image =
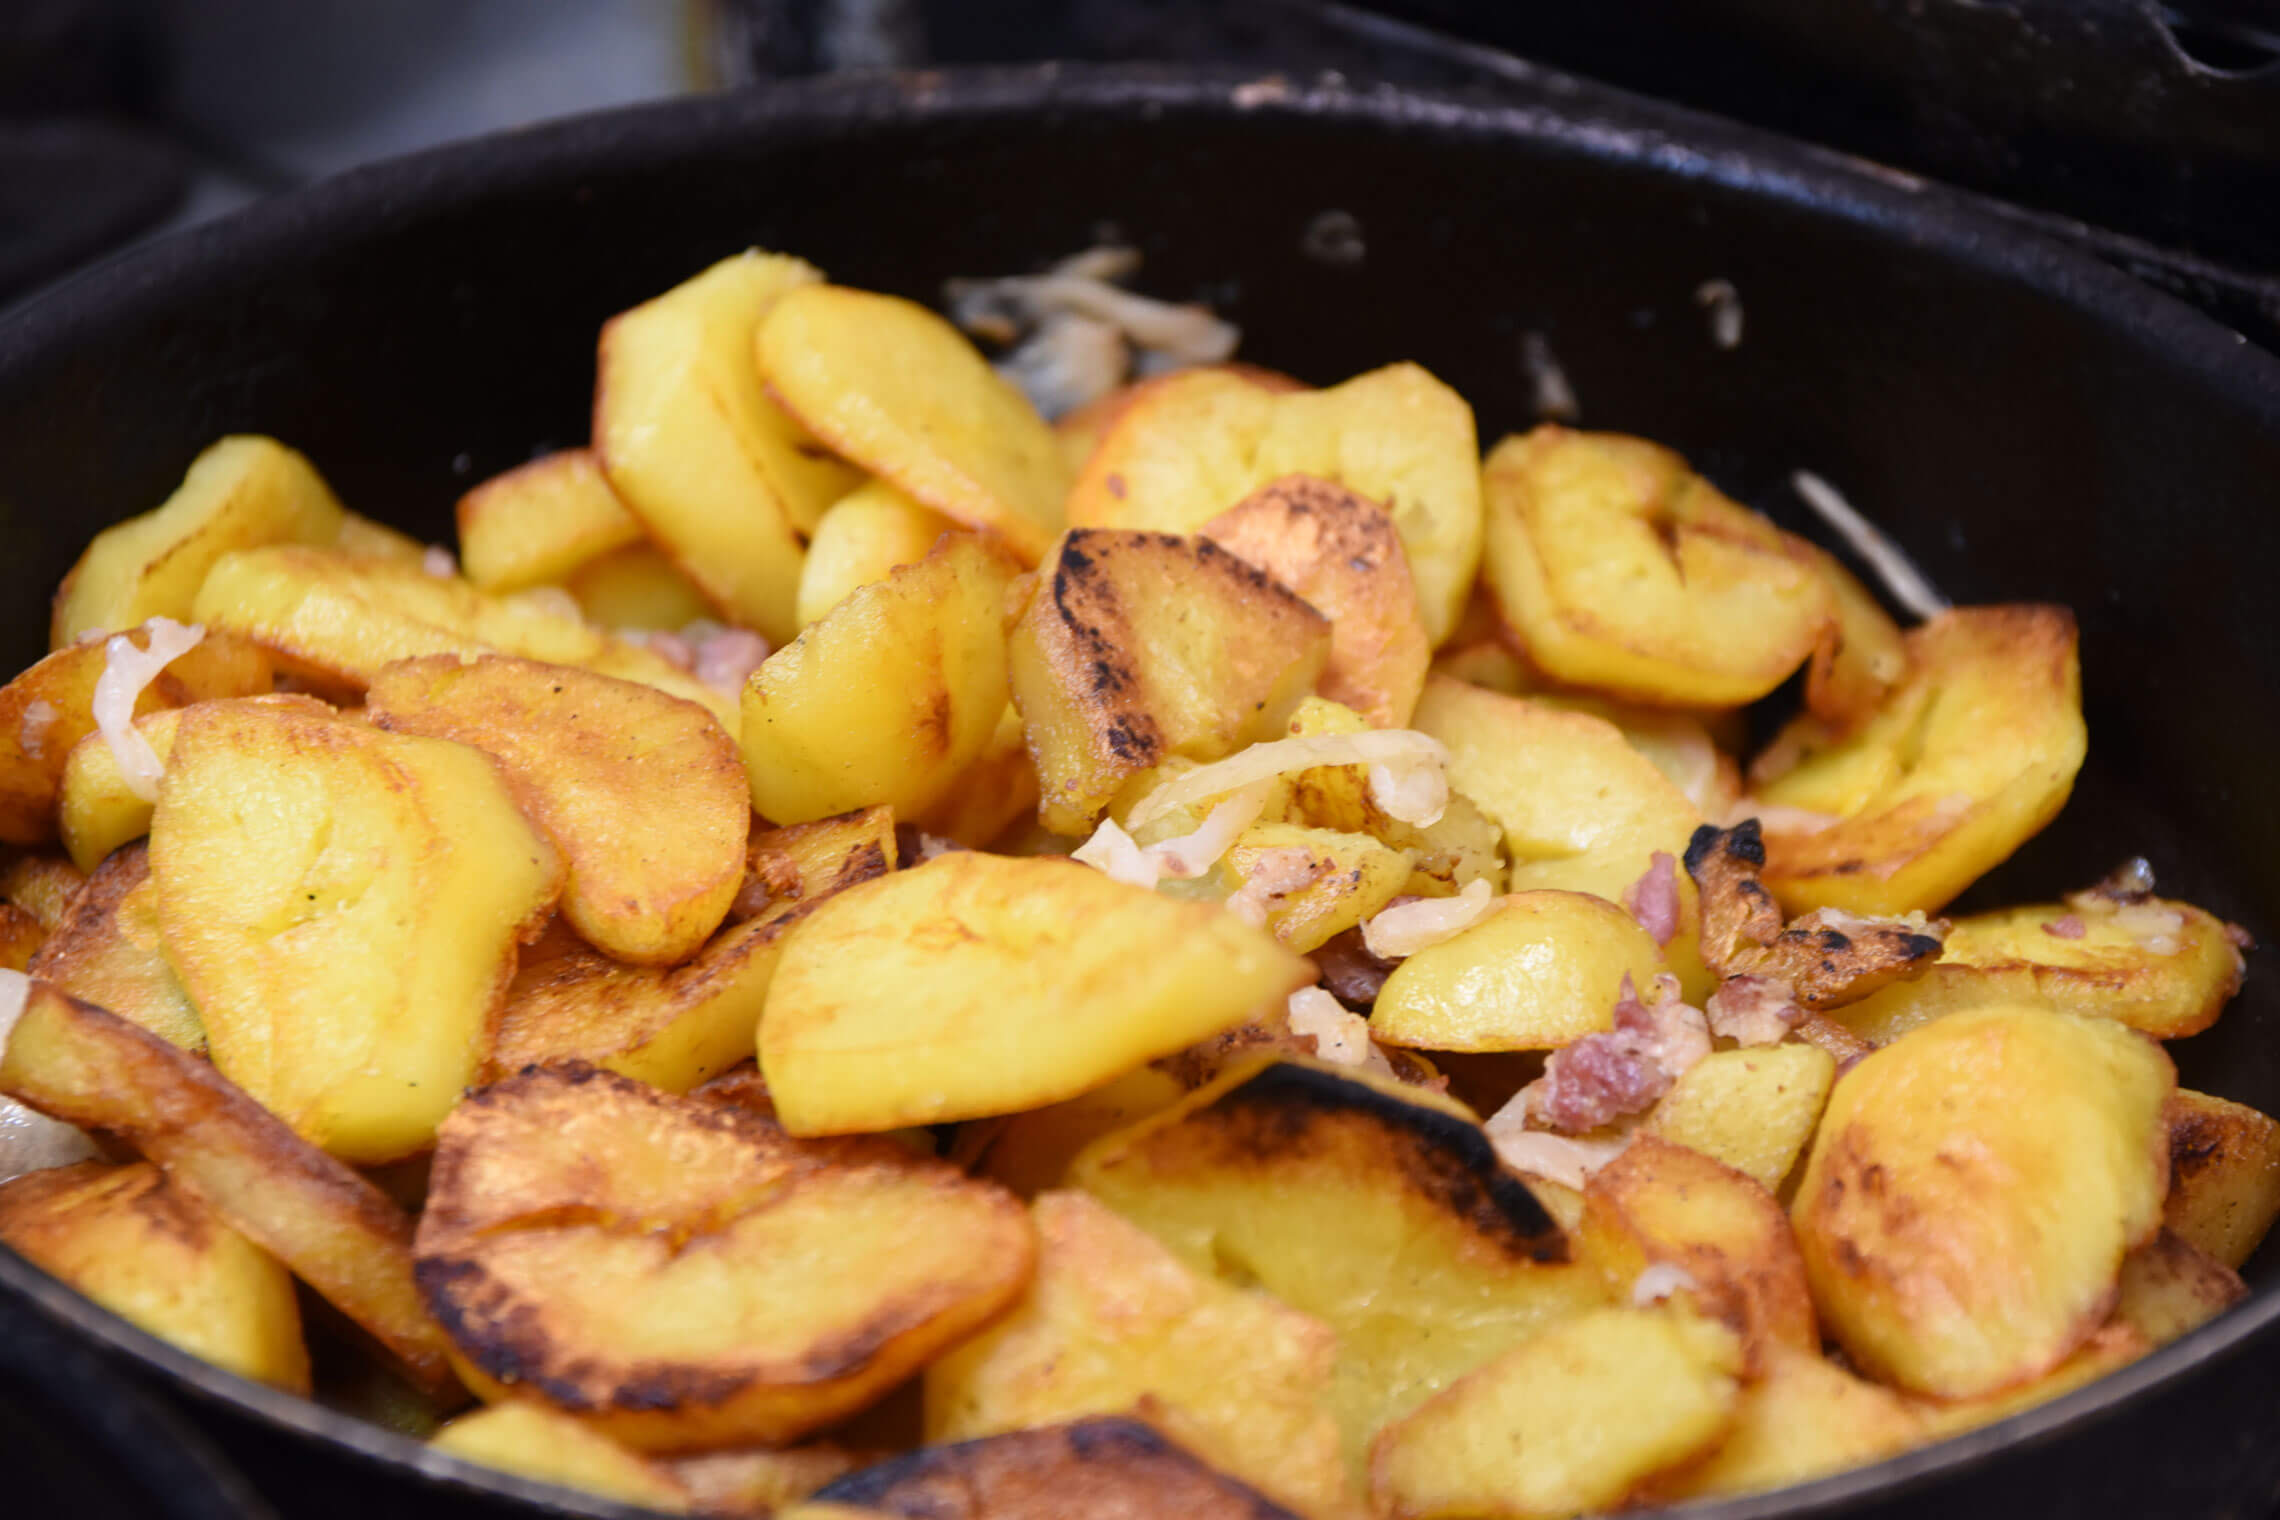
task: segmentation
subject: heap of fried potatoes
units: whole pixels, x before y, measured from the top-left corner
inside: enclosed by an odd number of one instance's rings
[[[1956,607],[1904,628],[1833,557],[1738,504],[1657,444],[1546,425],[1479,453],[1468,402],[1413,363],[1318,388],[1234,363],[1148,377],[1050,423],[942,316],[757,251],[722,262],[602,329],[591,445],[538,458],[467,493],[454,556],[347,511],[300,454],[261,436],[215,443],[164,505],[98,534],[55,598],[51,653],[0,690],[0,940],[9,968],[0,1132],[40,1139],[0,1190],[0,1242],[153,1334],[227,1370],[365,1414],[469,1459],[664,1510],[716,1515],[1550,1517],[1781,1487],[1919,1447],[2074,1389],[2221,1314],[2280,1205],[2280,1124],[2178,1084],[2162,1042],[2207,1029],[2240,984],[2246,936],[2129,866],[2059,902],[1934,917],[2060,812],[2085,753],[2074,619],[2056,605]],[[1743,709],[1781,689],[1797,712],[1745,766]]]

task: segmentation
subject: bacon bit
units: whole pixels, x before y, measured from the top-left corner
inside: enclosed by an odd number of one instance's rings
[[[1324,873],[1324,864],[1309,850],[1299,847],[1276,847],[1257,851],[1250,863],[1250,872],[1242,886],[1225,900],[1226,910],[1255,927],[1265,927],[1268,912],[1281,900],[1315,883]]]
[[[1801,1041],[1821,1048],[1835,1058],[1839,1076],[1876,1049],[1873,1044],[1840,1022],[1821,1014],[1809,1014],[1795,1026],[1794,1032]]]
[[[1780,1044],[1808,1013],[1798,1005],[1789,984],[1775,977],[1740,975],[1725,980],[1706,1002],[1705,1013],[1712,1032],[1748,1048]]]
[[[695,664],[695,652],[689,641],[676,632],[660,630],[651,632],[629,631],[618,634],[621,641],[645,647],[684,672],[692,672]]]
[[[772,651],[769,642],[757,632],[741,628],[724,628],[703,638],[695,644],[689,669],[699,682],[730,695],[739,695],[752,672],[759,668]]]
[[[1106,489],[1112,497],[1118,500],[1125,499],[1127,490],[1125,482],[1121,474],[1112,472],[1106,476],[1105,483]]]
[[[440,545],[428,545],[422,554],[421,567],[427,575],[441,579],[450,579],[457,576],[459,567],[456,559],[450,550]]]
[[[2228,921],[2221,924],[2222,931],[2235,948],[2240,951],[2253,950],[2257,945],[2251,933],[2241,926]]]
[[[1310,953],[1310,958],[1318,970],[1322,985],[1343,1004],[1358,1011],[1373,1005],[1395,963],[1372,954],[1365,943],[1359,927],[1342,932]]]
[[[1585,1036],[1548,1057],[1544,1075],[1515,1097],[1527,1099],[1526,1115],[1548,1128],[1570,1134],[1589,1132],[1623,1116],[1643,1112],[1668,1091],[1676,1078],[1711,1051],[1711,1036],[1703,1013],[1680,1001],[1676,978],[1657,976],[1653,1005],[1642,1002],[1627,974],[1613,1013],[1614,1029]]]
[[[1658,850],[1652,853],[1647,871],[1622,893],[1622,905],[1655,940],[1658,946],[1666,946],[1678,935],[1680,906],[1676,876],[1676,861],[1670,853]]]
[[[2083,920],[2077,914],[2068,914],[2060,918],[2044,923],[2042,927],[2045,933],[2062,940],[2078,940],[2084,937],[2086,930]]]

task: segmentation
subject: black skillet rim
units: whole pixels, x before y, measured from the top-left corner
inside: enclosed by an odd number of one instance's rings
[[[769,134],[825,143],[875,125],[1065,114],[1325,119],[1398,133],[1521,141],[1546,151],[1627,163],[1674,181],[1708,183],[1867,228],[2013,284],[2025,284],[2168,359],[2244,409],[2259,428],[2280,435],[2280,362],[2173,298],[1975,208],[1960,194],[1900,172],[1543,70],[1513,82],[1535,99],[1283,77],[1222,69],[1050,64],[1012,68],[843,76],[774,85],[763,91],[627,107],[450,145],[360,168],[113,258],[0,317],[0,367],[57,355],[83,334],[165,309],[208,268],[293,260],[309,246],[352,242],[534,180],[567,183],[581,173],[641,166],[691,149]],[[2280,1282],[2208,1325],[2120,1371],[2039,1408],[1877,1464],[1765,1495],[1688,1503],[1666,1512],[1692,1520],[1793,1520],[1840,1514],[1855,1501],[1929,1488],[1999,1450],[2037,1445],[2071,1427],[2115,1415],[2139,1395],[2201,1364],[2252,1353],[2280,1321]],[[389,1469],[559,1513],[623,1520],[649,1512],[466,1463],[409,1438],[218,1370],[140,1331],[0,1249],[0,1289],[194,1394]]]

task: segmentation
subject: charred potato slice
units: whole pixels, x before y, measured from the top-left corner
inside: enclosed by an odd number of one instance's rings
[[[1741,1395],[1741,1350],[1731,1332],[1676,1310],[1609,1308],[1590,1311],[1544,1330],[1460,1380],[1380,1434],[1371,1451],[1372,1493],[1382,1512],[1402,1520],[1472,1519],[1551,1520],[1617,1508],[1657,1477],[1711,1450],[1734,1424]]]
[[[1387,978],[1371,1012],[1372,1038],[1397,1046],[1448,1051],[1553,1050],[1610,1027],[1625,984],[1644,992],[1664,966],[1655,941],[1630,915],[1604,899],[1577,892],[1539,890],[1513,893],[1470,927],[1403,960]]]
[[[2163,1208],[2166,1228],[2229,1267],[2237,1269],[2247,1261],[2280,1213],[2280,1123],[2250,1107],[2182,1088],[2171,1099],[2165,1112],[2170,1162],[2170,1188]]]
[[[202,1050],[207,1042],[202,1021],[166,958],[146,849],[137,843],[118,850],[98,866],[60,924],[33,959],[30,971],[72,996],[108,1010],[188,1050]]]
[[[1101,529],[1074,529],[1059,542],[1038,570],[1038,584],[1009,639],[1012,696],[1024,722],[1042,790],[1041,819],[1050,830],[1082,836],[1127,783],[1174,757],[1208,762],[1278,733],[1323,667],[1331,643],[1328,620],[1289,590],[1205,539]]]
[[[291,1277],[275,1259],[234,1230],[194,1195],[170,1183],[158,1167],[147,1163],[119,1166],[88,1162],[23,1176],[0,1186],[0,1242],[89,1298],[152,1334],[222,1369],[304,1395],[309,1391],[309,1368]]]
[[[1777,1344],[1768,1346],[1758,1376],[1744,1388],[1734,1425],[1709,1458],[1657,1486],[1656,1498],[1672,1500],[1766,1492],[1879,1461],[1931,1439],[1924,1418],[1907,1398],[1843,1370],[1812,1349],[1802,1350]]]
[[[1856,1064],[1834,1087],[1796,1196],[1792,1216],[1822,1322],[1859,1368],[1906,1389],[1948,1399],[1995,1393],[2046,1373],[2083,1345],[2107,1316],[2123,1254],[2159,1229],[2168,1162],[2162,1107],[2175,1085],[2170,1061],[2154,1042],[2112,1023],[2019,1006],[1958,1013],[1906,1035]]]
[[[1083,1193],[1049,1192],[1032,1205],[1039,1246],[1037,1274],[1024,1301],[1006,1318],[935,1363],[925,1374],[928,1441],[956,1441],[1137,1408],[1207,1460],[1305,1514],[1329,1515],[1353,1509],[1337,1429],[1326,1400],[1337,1341],[1330,1327],[1255,1291],[1229,1286],[1191,1270],[1147,1234]]]
[[[528,1072],[470,1095],[443,1125],[418,1238],[418,1281],[456,1346],[463,1375],[487,1399],[529,1395],[645,1452],[787,1442],[861,1408],[1005,1308],[1024,1288],[1035,1252],[1026,1215],[1012,1196],[886,1140],[796,1141],[770,1122],[725,1105],[673,1096],[577,1063]]]
[[[810,539],[799,586],[797,617],[802,629],[820,620],[856,589],[883,579],[894,569],[923,559],[943,534],[957,529],[958,522],[921,505],[886,481],[871,479],[828,507]]]
[[[1350,1460],[1357,1463],[1375,1431],[1531,1332],[1605,1300],[1597,1273],[1569,1262],[1568,1240],[1525,1186],[1502,1168],[1469,1110],[1428,1091],[1294,1060],[1240,1063],[1181,1102],[1091,1144],[1070,1168],[1070,1180],[1156,1236],[1193,1270],[1259,1288],[1335,1329],[1339,1345],[1331,1397]]]
[[[1814,1132],[1837,1071],[1837,1059],[1815,1045],[1790,1043],[1774,1046],[1713,1052],[1684,1071],[1645,1120],[1648,1132],[1712,1158],[1750,1176],[1769,1191],[1779,1191]]]
[[[1822,822],[1782,812],[1766,830],[1766,883],[1791,911],[1830,907],[1873,916],[1937,910],[2047,824],[2063,806],[2085,753],[2076,629],[2071,612],[2049,605],[1953,608],[1906,635],[1912,674],[1849,738],[1828,738],[1809,715],[1797,720],[1759,762],[1753,777],[1759,801],[1826,817]]]
[[[642,540],[643,528],[618,499],[593,452],[580,448],[550,453],[487,480],[462,496],[456,509],[461,564],[468,579],[487,592],[507,592],[561,581],[586,563]]]
[[[434,1395],[452,1389],[444,1336],[422,1306],[412,1275],[412,1222],[367,1180],[304,1141],[201,1059],[118,1017],[36,982],[0,1060],[0,1090],[57,1119],[117,1135],[294,1273],[373,1338],[416,1386]]]
[[[463,1415],[447,1424],[430,1439],[431,1448],[490,1468],[666,1513],[685,1513],[692,1508],[691,1495],[667,1471],[574,1418],[530,1401],[495,1404]]]
[[[515,966],[516,946],[560,890],[560,868],[553,848],[526,823],[489,760],[467,747],[274,708],[209,703],[181,720],[153,823],[149,857],[165,951],[202,1018],[216,1068],[323,1148],[352,1161],[385,1162],[424,1148],[477,1069],[486,1033]]]
[[[579,670],[502,657],[432,656],[384,667],[367,694],[366,710],[379,729],[466,744],[493,757],[525,814],[554,842],[566,866],[559,911],[584,939],[610,956],[637,965],[675,965],[696,953],[723,921],[741,882],[750,817],[746,780],[735,743],[706,710],[651,687]]]

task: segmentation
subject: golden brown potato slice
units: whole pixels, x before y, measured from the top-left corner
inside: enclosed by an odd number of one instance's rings
[[[18,854],[0,849],[0,898],[29,915],[42,930],[51,933],[61,927],[75,899],[85,887],[86,877],[69,861],[50,855]]]
[[[922,560],[942,535],[957,528],[957,521],[920,504],[886,480],[873,479],[859,486],[828,508],[811,536],[800,580],[797,607],[798,624],[802,629],[819,620],[855,589],[883,579],[895,568]]]
[[[202,1050],[206,1042],[202,1021],[165,956],[146,849],[137,843],[116,851],[97,868],[55,932],[44,943],[28,969],[73,997],[106,1009],[188,1050]]]
[[[811,822],[752,833],[747,853],[747,881],[734,912],[748,917],[780,902],[811,902],[893,871],[899,859],[896,821],[892,809],[874,806]]]
[[[0,969],[24,972],[47,938],[47,932],[29,912],[11,903],[0,902]]]
[[[1613,1011],[1626,985],[1643,992],[1663,969],[1663,958],[1652,937],[1627,913],[1609,901],[1580,892],[1540,890],[1512,893],[1472,926],[1401,961],[1384,983],[1371,1012],[1372,1037],[1385,1043],[1428,1050],[1473,1051],[1554,1050],[1613,1025]]]
[[[1832,731],[1844,732],[1871,716],[1908,674],[1909,660],[1904,634],[1868,589],[1829,554],[1816,548],[1809,555],[1832,595],[1833,619],[1814,653],[1808,669],[1805,691],[1806,709]]]
[[[2146,1244],[2138,1247],[2123,1258],[2113,1318],[2141,1333],[2153,1346],[2165,1345],[2213,1319],[2245,1298],[2248,1290],[2234,1270],[2166,1228]]]
[[[811,1520],[873,1514],[916,1520],[1133,1520],[1137,1517],[1177,1516],[1184,1520],[1299,1520],[1299,1516],[1202,1460],[1138,1418],[1098,1417],[1040,1429],[1011,1432],[951,1445],[922,1447],[851,1474],[818,1491],[814,1504],[787,1510],[779,1520]]]
[[[1125,413],[1146,396],[1185,375],[1204,370],[1232,376],[1274,393],[1310,390],[1305,383],[1280,372],[1239,361],[1225,363],[1195,366],[1127,383],[1055,419],[1052,425],[1073,475],[1082,470],[1101,438]]]
[[[1290,588],[1331,621],[1331,648],[1320,681],[1322,695],[1351,707],[1380,728],[1406,727],[1422,687],[1431,654],[1414,584],[1394,521],[1380,505],[1330,481],[1294,474],[1269,483],[1198,529],[1201,535]]]
[[[1460,1380],[1383,1432],[1371,1448],[1371,1487],[1380,1511],[1402,1520],[1478,1517],[1508,1520],[1551,1520],[1614,1509],[1658,1477],[1711,1450],[1734,1424],[1740,1399],[1741,1348],[1730,1331],[1677,1310],[1608,1308],[1587,1312],[1543,1331]]]
[[[523,812],[555,842],[566,868],[559,911],[586,941],[618,960],[648,966],[679,964],[700,949],[725,917],[742,879],[750,817],[746,781],[736,744],[707,711],[644,685],[574,669],[503,657],[430,656],[384,667],[367,693],[366,711],[381,730],[450,740],[479,749],[496,761]]]
[[[412,1275],[412,1222],[368,1181],[307,1143],[202,1060],[121,1018],[34,981],[22,1015],[0,1055],[0,1090],[54,1118],[116,1135],[166,1171],[169,1181],[199,1198],[373,1337],[414,1385],[434,1395],[453,1388],[444,1335],[422,1306]]]
[[[1145,389],[1105,432],[1070,492],[1067,518],[1072,526],[1193,532],[1281,476],[1303,474],[1336,483],[1385,508],[1394,520],[1416,588],[1418,607],[1430,641],[1437,645],[1455,628],[1479,566],[1482,528],[1481,483],[1473,412],[1464,399],[1416,364],[1400,362],[1324,390],[1276,392],[1242,376],[1209,369],[1182,372]]]
[[[1597,1272],[1568,1260],[1568,1241],[1529,1190],[1502,1168],[1470,1111],[1439,1094],[1308,1062],[1251,1058],[1175,1105],[1088,1145],[1070,1169],[1069,1179],[1154,1235],[1194,1270],[1262,1289],[1335,1329],[1340,1350],[1331,1396],[1350,1462],[1357,1463],[1378,1428],[1537,1329],[1605,1300]]]
[[[643,528],[617,497],[592,450],[577,448],[548,454],[486,480],[462,496],[456,508],[460,563],[467,578],[486,592],[508,592],[561,581],[587,562],[642,540]]]
[[[1190,1091],[1190,1085],[1156,1066],[1143,1066],[1075,1098],[964,1128],[953,1156],[1026,1198],[1061,1184],[1073,1159],[1093,1140],[1169,1106]]]
[[[1762,1367],[1776,1345],[1816,1354],[1821,1346],[1802,1259],[1781,1206],[1767,1189],[1748,1176],[1696,1151],[1647,1133],[1588,1179],[1579,1248],[1598,1267],[1617,1300],[1639,1295],[1672,1297],[1737,1333],[1752,1371]],[[1642,1283],[1642,1274],[1659,1265],[1668,1281]]]
[[[1810,1044],[1788,1043],[1769,1047],[1715,1051],[1683,1072],[1645,1120],[1646,1131],[1710,1157],[1748,1175],[1770,1191],[1778,1192],[1814,1132],[1836,1075],[1837,1061],[1830,1053]]]
[[[566,577],[562,585],[588,621],[612,630],[677,631],[692,623],[713,618],[714,608],[698,589],[653,543],[643,540],[588,561]]]
[[[1906,635],[1912,674],[1871,718],[1844,739],[1828,737],[1809,714],[1795,721],[1753,769],[1756,799],[1787,811],[1768,816],[1766,883],[1792,912],[1828,906],[1874,916],[1936,911],[2043,827],[2062,808],[2085,752],[2076,631],[2072,614],[2059,606],[2021,605],[1951,609]]]
[[[899,297],[827,285],[807,285],[786,294],[762,321],[757,338],[758,363],[773,397],[829,447],[935,512],[1002,537],[1026,565],[1034,563],[1061,530],[1068,474],[1052,431],[1018,388],[990,367],[968,339],[941,316]]]
[[[779,824],[811,821],[860,807],[891,805],[901,817],[916,816],[943,800],[990,743],[1008,701],[1004,597],[1017,568],[1002,547],[974,533],[946,535],[923,559],[855,591],[827,616],[769,657],[749,679],[742,694],[741,729],[751,805]]]
[[[1038,774],[1027,750],[1024,726],[1019,713],[1009,700],[986,744],[943,800],[914,820],[916,828],[974,850],[992,846],[1018,823],[1034,824],[1039,796]]]
[[[2159,1045],[2111,1022],[2016,1006],[1959,1013],[1917,1030],[1865,1058],[1837,1081],[1792,1206],[1793,1220],[1823,1324],[1863,1371],[1904,1388],[1948,1399],[1985,1395],[2033,1380],[2079,1348],[2106,1318],[2123,1254],[2158,1230],[2168,1165],[2162,1106],[2174,1087],[2173,1068]]]
[[[1767,1492],[1878,1461],[1930,1440],[1922,1414],[1904,1397],[1841,1369],[1814,1350],[1799,1350],[1776,1344],[1768,1347],[1759,1375],[1744,1388],[1736,1422],[1711,1457],[1656,1486],[1656,1501]]]
[[[1307,828],[1283,823],[1259,823],[1246,830],[1222,857],[1221,868],[1233,902],[1260,907],[1268,932],[1289,949],[1305,954],[1379,912],[1404,890],[1413,869],[1409,857],[1367,835]]]
[[[1832,595],[1804,544],[1722,495],[1673,452],[1641,439],[1541,425],[1525,435],[1505,439],[1488,455],[1483,474],[1487,580],[1532,661],[1557,680],[1650,703],[1712,707],[1740,705],[1768,694],[1811,656],[1834,618]]]
[[[43,658],[0,689],[0,842],[39,846],[58,838],[58,807],[68,757],[76,745],[98,731],[92,703],[110,660],[106,641],[73,644]],[[167,664],[137,695],[133,709],[137,716],[205,700],[267,692],[274,683],[270,660],[253,644],[210,630],[186,652]],[[120,635],[138,651],[149,648],[151,630],[145,626]]]
[[[2136,1361],[2155,1349],[2140,1332],[2126,1323],[2108,1322],[2091,1335],[2083,1346],[2050,1371],[2017,1386],[1989,1395],[1943,1402],[1918,1401],[1928,1440],[1939,1440],[1985,1426],[2067,1395]]]
[[[487,1399],[529,1395],[645,1452],[787,1442],[861,1408],[1000,1312],[1025,1286],[1035,1252],[1027,1217],[1013,1196],[883,1139],[807,1142],[734,1107],[670,1095],[575,1062],[514,1077],[469,1096],[444,1124],[418,1235],[419,1283],[455,1342],[465,1378]]]
[[[1042,789],[1041,820],[1054,831],[1083,836],[1126,783],[1175,756],[1207,762],[1279,732],[1322,668],[1330,643],[1329,623],[1294,593],[1205,539],[1098,529],[1075,529],[1064,537],[1039,569],[1037,589],[1010,635],[1009,660],[1013,697],[1022,717]]]
[[[783,950],[759,1029],[761,1065],[786,1127],[798,1134],[865,1132],[1015,1112],[1065,1100],[1225,1029],[1312,980],[1310,964],[1214,904],[1180,901],[1116,881],[1073,862],[957,852],[840,893],[805,920]]]
[[[490,1468],[667,1513],[686,1513],[694,1507],[689,1492],[665,1470],[577,1419],[527,1400],[484,1407],[449,1422],[431,1438],[432,1448]]]
[[[138,1327],[226,1371],[305,1395],[310,1389],[309,1367],[291,1276],[274,1258],[234,1230],[195,1196],[171,1184],[156,1165],[86,1162],[29,1174],[0,1185],[0,1241],[27,1260]]]
[[[2171,1099],[2165,1111],[2170,1161],[2170,1184],[2164,1208],[2165,1227],[2224,1264],[2236,1269],[2246,1262],[2280,1214],[2280,1123],[2250,1107],[2182,1088]]]
[[[779,645],[796,635],[795,604],[803,554],[799,534],[813,529],[827,507],[861,478],[821,449],[768,395],[754,354],[755,335],[768,312],[790,291],[821,279],[818,271],[796,259],[752,251],[722,261],[656,299],[613,318],[601,332],[592,430],[593,446],[618,496],[684,573],[734,622],[755,628]]]
[[[514,969],[517,944],[556,897],[562,874],[554,849],[526,823],[488,758],[451,741],[404,736],[290,710],[210,703],[187,714],[178,728],[151,831],[150,862],[166,954],[202,1019],[216,1068],[325,1150],[357,1162],[385,1162],[423,1148],[476,1071],[492,1018]]]
[[[1327,1396],[1337,1344],[1330,1327],[1255,1291],[1229,1286],[1192,1271],[1143,1231],[1081,1192],[1048,1192],[1032,1205],[1039,1246],[1036,1276],[1024,1301],[1008,1317],[933,1364],[926,1372],[926,1440],[945,1443],[1137,1408],[1206,1460],[1304,1514],[1327,1516],[1356,1509]]]

